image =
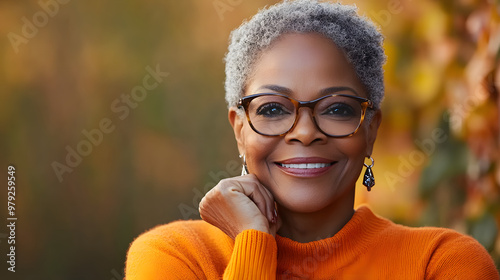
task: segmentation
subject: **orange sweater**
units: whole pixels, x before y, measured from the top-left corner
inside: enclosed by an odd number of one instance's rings
[[[412,228],[395,224],[390,221],[375,215],[366,207],[360,207],[349,221],[334,237],[308,243],[299,243],[280,236],[273,237],[269,234],[255,230],[248,230],[241,232],[234,241],[217,228],[203,221],[180,221],[161,226],[143,234],[134,241],[129,249],[126,267],[126,280],[183,279],[345,279],[477,279],[485,280],[500,278],[493,262],[485,249],[474,239],[451,230],[439,228]]]

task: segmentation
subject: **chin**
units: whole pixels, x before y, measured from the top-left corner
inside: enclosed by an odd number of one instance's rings
[[[332,186],[327,189],[318,189],[318,185],[310,184],[301,184],[298,186],[293,186],[293,184],[286,184],[288,188],[280,188],[275,192],[275,198],[280,205],[290,211],[298,213],[310,213],[317,212],[332,205],[336,204],[339,199],[343,196]]]

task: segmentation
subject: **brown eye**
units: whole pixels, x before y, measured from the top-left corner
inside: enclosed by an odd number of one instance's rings
[[[335,103],[328,107],[321,115],[336,117],[336,118],[355,117],[356,115],[356,110],[348,104],[342,103],[338,102],[340,103]]]
[[[256,115],[260,115],[266,117],[272,118],[274,117],[278,117],[291,114],[290,113],[282,104],[276,103],[266,103],[268,104],[261,105],[257,110]]]

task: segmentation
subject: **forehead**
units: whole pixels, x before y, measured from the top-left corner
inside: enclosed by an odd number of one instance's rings
[[[247,85],[246,95],[257,93],[256,90],[263,85],[269,84],[273,84],[289,88],[296,99],[303,100],[309,100],[317,98],[322,89],[332,87],[351,87],[360,94],[360,96],[366,97],[362,84],[358,78],[352,65],[348,60],[342,50],[337,47],[333,41],[317,33],[307,33],[303,34],[293,33],[289,33],[281,36],[266,49],[262,52],[254,65],[251,77]]]

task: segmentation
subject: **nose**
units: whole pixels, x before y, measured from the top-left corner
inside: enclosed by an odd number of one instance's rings
[[[308,108],[299,108],[297,119],[295,125],[285,136],[285,141],[288,143],[299,142],[303,144],[304,146],[308,146],[314,143],[323,143],[327,141],[327,136],[319,130],[313,118],[312,110]]]

